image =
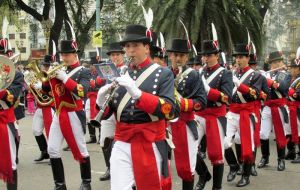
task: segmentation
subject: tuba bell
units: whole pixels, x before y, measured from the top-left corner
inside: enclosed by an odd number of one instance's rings
[[[2,89],[6,89],[13,81],[15,74],[15,68],[14,64],[12,60],[5,56],[0,55],[0,90]]]

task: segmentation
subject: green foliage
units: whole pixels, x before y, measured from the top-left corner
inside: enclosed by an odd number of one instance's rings
[[[164,33],[169,42],[172,38],[185,36],[183,28],[180,23],[179,19],[183,20],[188,29],[192,43],[196,45],[199,52],[200,50],[200,45],[202,40],[208,39],[212,39],[211,26],[212,21],[216,27],[221,48],[230,54],[235,43],[247,42],[247,34],[246,29],[248,28],[252,39],[257,47],[258,51],[261,51],[263,36],[262,29],[263,19],[260,13],[259,7],[269,2],[268,0],[253,1],[251,0],[144,0],[144,4],[145,8],[152,7],[154,14],[154,18],[153,27],[154,31]],[[136,13],[131,16],[131,22],[144,24],[144,19],[137,19],[142,17],[142,8],[134,4],[135,0],[128,0],[126,3],[127,12]]]

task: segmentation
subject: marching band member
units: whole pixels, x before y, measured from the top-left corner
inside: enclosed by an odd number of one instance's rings
[[[96,133],[96,128],[90,124],[90,120],[95,118],[93,117],[95,117],[97,113],[96,108],[96,101],[97,93],[99,89],[103,84],[103,80],[99,77],[95,66],[93,65],[95,64],[99,64],[99,57],[95,56],[97,57],[91,57],[90,66],[90,70],[92,78],[90,80],[90,84],[87,95],[87,99],[85,105],[86,116],[88,129],[89,134],[90,138],[86,143],[89,144],[95,143],[97,142]],[[99,128],[99,132],[100,134],[100,130]],[[99,137],[100,139],[100,135],[99,133]]]
[[[270,133],[273,127],[275,132],[277,147],[278,164],[277,169],[279,171],[283,171],[285,168],[285,161],[284,163],[285,155],[285,150],[287,139],[286,141],[285,131],[289,128],[288,115],[286,108],[286,97],[288,93],[288,89],[290,84],[291,78],[290,74],[283,69],[279,69],[284,66],[282,51],[278,51],[270,53],[269,58],[269,63],[271,66],[271,70],[276,69],[268,74],[271,74],[267,76],[267,81],[270,92],[267,100],[261,114],[261,133],[260,131],[261,147],[262,157],[258,165],[258,168],[262,168],[266,166],[269,162],[269,153],[270,155],[269,146],[269,139]]]
[[[0,179],[7,183],[7,190],[17,190],[17,184],[18,180],[17,173],[17,162],[16,164],[17,150],[16,143],[15,139],[19,138],[18,134],[18,130],[15,125],[16,119],[14,113],[14,104],[16,103],[21,92],[22,86],[24,81],[23,76],[20,72],[16,72],[13,80],[9,87],[5,89],[0,89],[0,136],[1,134],[0,141],[0,148],[1,152],[0,161]],[[8,57],[10,56],[7,51],[8,40],[1,38],[0,41],[0,55]],[[5,72],[9,73],[11,67],[16,67],[13,65],[4,65],[7,63],[1,63],[4,64],[2,68],[6,68]]]
[[[173,71],[175,79],[175,86],[178,93],[180,104],[180,116],[177,122],[171,122],[171,128],[173,140],[175,146],[174,153],[176,167],[178,175],[182,180],[182,190],[193,190],[194,178],[199,141],[199,135],[197,129],[197,123],[194,119],[194,112],[202,110],[206,107],[206,95],[201,78],[199,77],[199,73],[186,65],[189,59],[189,53],[188,40],[180,39],[173,39],[171,48],[167,50],[172,64],[171,70]]]
[[[114,137],[116,126],[116,121],[114,116],[112,114],[112,116],[105,120],[101,120],[101,128],[100,145],[102,148],[103,153],[105,162],[107,169],[104,175],[103,175],[99,178],[101,182],[102,181],[109,180],[110,178],[110,158],[113,145]],[[125,52],[119,42],[114,42],[109,45],[109,48],[107,54],[112,62],[114,63],[120,73],[121,70],[124,66],[124,56]]]
[[[253,153],[254,149],[254,134],[255,118],[254,114],[255,110],[255,102],[260,93],[262,84],[262,78],[259,74],[249,67],[250,54],[251,44],[239,44],[235,46],[233,54],[239,67],[233,76],[233,81],[235,85],[233,92],[232,103],[230,104],[229,111],[227,114],[227,125],[225,141],[224,140],[225,147],[225,151],[226,159],[229,164],[230,168],[230,172],[229,174],[238,169],[238,165],[234,154],[231,150],[229,155],[228,150],[232,149],[231,148],[234,135],[238,132],[241,140],[241,159],[243,163],[243,172],[242,177],[236,186],[241,187],[248,185],[250,182],[249,178],[254,159]],[[232,177],[231,182],[235,177],[235,172]]]
[[[286,131],[288,132],[286,133],[291,135],[290,142],[293,146],[298,145],[298,151],[297,156],[293,161],[292,159],[291,163],[300,163],[300,135],[299,131],[300,131],[299,127],[300,125],[299,120],[300,114],[299,116],[300,100],[300,93],[299,89],[300,83],[300,54],[300,48],[298,48],[296,59],[293,59],[288,67],[290,71],[292,79],[291,84],[289,88],[288,94],[287,103],[289,110],[289,114],[290,130]]]
[[[224,169],[224,145],[223,145],[227,120],[226,117],[226,104],[228,104],[231,98],[233,86],[232,77],[232,73],[220,65],[218,61],[219,57],[219,48],[213,40],[205,40],[202,44],[202,53],[203,60],[206,64],[202,71],[201,76],[208,99],[207,106],[204,110],[196,112],[196,119],[200,125],[200,141],[205,134],[206,136],[208,157],[211,161],[213,166],[213,190],[222,189],[222,180]],[[198,158],[197,163],[203,166],[197,166],[203,168],[200,172],[199,179],[195,190],[200,190],[204,189],[205,183],[209,180],[211,176],[204,161],[200,158]]]
[[[48,147],[46,138],[43,132],[44,128],[46,133],[47,139],[49,136],[50,126],[51,126],[54,110],[52,109],[54,105],[54,102],[50,103],[51,102],[39,102],[37,99],[37,109],[33,117],[33,121],[34,121],[32,125],[33,134],[35,137],[37,143],[41,152],[41,156],[33,161],[39,162],[44,160],[45,159],[49,159],[49,155],[47,151],[47,147]],[[46,55],[44,58],[43,62],[41,64],[41,70],[45,72],[49,70],[51,62],[53,62],[52,58],[54,57],[51,55]],[[42,91],[42,82],[40,81],[34,84],[31,84],[34,89],[38,91],[42,94],[52,99],[53,102],[53,98],[49,93]],[[48,104],[46,105],[43,104]]]
[[[80,66],[77,53],[78,52],[77,43],[75,40],[75,35],[73,35],[73,40],[62,40],[60,53],[65,66],[67,67],[66,70],[60,69],[55,73],[55,77],[50,77],[49,82],[43,84],[43,89],[51,87],[51,91],[53,95],[55,103],[56,112],[53,118],[49,135],[48,144],[48,154],[50,155],[50,159],[55,186],[55,189],[63,190],[66,189],[65,179],[63,165],[61,157],[61,146],[64,139],[65,139],[72,152],[74,159],[80,162],[80,167],[82,183],[81,182],[80,190],[91,190],[91,174],[90,159],[84,135],[85,133],[86,118],[83,106],[84,99],[86,96],[87,88],[90,83],[89,81],[91,77],[89,70]]]
[[[150,49],[150,41],[151,31],[145,27],[140,25],[127,25],[125,32],[125,36],[121,42],[124,47],[127,56],[133,58],[127,72],[115,80],[119,86],[116,90],[115,95],[109,105],[105,110],[104,119],[109,118],[113,112],[116,119],[115,145],[114,144],[110,160],[111,182],[111,190],[131,190],[135,183],[136,189],[151,190],[156,190],[165,189],[170,186],[169,172],[167,167],[168,162],[166,136],[166,124],[165,119],[173,119],[177,116],[175,111],[176,107],[174,93],[174,79],[171,71],[156,64],[152,63],[148,57]],[[97,97],[97,105],[101,108],[105,100],[103,97],[108,96],[113,83],[105,86],[100,89]]]

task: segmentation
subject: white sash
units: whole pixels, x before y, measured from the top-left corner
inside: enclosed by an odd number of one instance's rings
[[[195,69],[189,68],[188,68],[181,74],[178,84],[180,84],[182,82],[185,77],[185,76],[190,75],[188,74],[194,70]]]
[[[158,64],[153,64],[145,70],[138,78],[135,82],[137,87],[138,87],[153,73],[156,69],[160,67]],[[120,121],[121,114],[126,105],[130,99],[131,97],[127,91],[126,93],[120,102],[120,103],[117,110],[117,121]],[[157,121],[158,119],[157,117],[150,114],[149,115],[152,120],[153,121]],[[125,73],[128,74],[128,73],[129,72]]]
[[[247,77],[253,72],[255,71],[253,69],[249,69],[241,78],[239,81],[241,85]],[[237,87],[235,86],[233,90],[233,94],[237,91]]]
[[[206,79],[207,84],[210,84],[213,79],[222,71],[225,69],[223,67],[219,67],[213,74]]]

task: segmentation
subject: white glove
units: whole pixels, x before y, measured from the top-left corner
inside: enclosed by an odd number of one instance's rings
[[[68,77],[65,71],[61,70],[58,70],[56,73],[56,78],[60,80],[64,83],[66,83],[66,82],[68,79]]]
[[[204,88],[207,94],[208,94],[210,90],[210,86],[208,85],[206,80],[205,79],[203,74],[202,76],[202,82],[204,86]]]
[[[233,82],[237,88],[238,87],[240,86],[240,82],[238,78],[234,75],[233,76]]]
[[[38,81],[37,83],[33,84],[33,87],[38,90],[42,89],[42,82]]]
[[[113,85],[113,83],[109,84],[107,84],[99,89],[97,96],[96,102],[98,106],[102,106],[104,104],[106,97],[110,91],[110,90]]]
[[[132,99],[136,100],[136,99],[140,98],[141,94],[142,94],[141,90],[137,87],[134,80],[128,75],[123,75],[120,77],[116,78],[116,80],[120,86],[124,86],[130,95],[131,95]]]

